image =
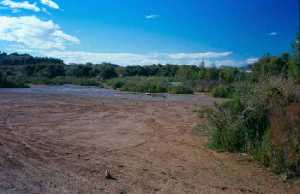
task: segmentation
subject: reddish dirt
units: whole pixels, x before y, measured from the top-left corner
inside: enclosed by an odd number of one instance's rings
[[[105,98],[101,99],[66,95],[1,93],[0,98],[0,193],[24,194],[63,193],[157,193],[175,194],[192,193],[300,193],[300,184],[298,180],[283,182],[278,177],[256,163],[247,156],[235,154],[217,153],[207,148],[207,137],[196,135],[192,127],[199,121],[193,112],[195,105],[189,102],[137,101]],[[105,172],[109,168],[115,180],[109,180],[105,178]],[[213,104],[213,99],[208,98],[209,104]],[[203,103],[199,102],[200,106],[208,103]]]

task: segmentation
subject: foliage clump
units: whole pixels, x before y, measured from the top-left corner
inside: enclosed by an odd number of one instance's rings
[[[11,79],[6,76],[8,75],[2,74],[0,71],[0,88],[27,88],[30,87],[21,81],[16,79]]]
[[[166,77],[125,77],[121,78],[118,78],[107,80],[106,83],[115,89],[118,89],[122,91],[136,92],[149,93],[160,93],[181,94],[193,94],[193,90],[181,82],[174,82],[175,79],[170,78]]]
[[[286,173],[289,175],[296,175],[300,173],[300,124],[300,108],[299,99],[295,92],[296,85],[293,81],[282,78],[270,78],[255,83],[249,82],[242,83],[236,87],[236,91],[233,98],[221,104],[216,104],[214,109],[207,109],[200,112],[202,116],[206,116],[209,122],[207,127],[210,129],[210,147],[220,151],[240,152],[249,153],[256,159],[272,169],[278,173]]]
[[[180,85],[178,86],[170,86],[168,89],[168,93],[173,94],[192,94],[194,93],[192,89],[186,86]]]
[[[212,90],[212,95],[215,97],[224,98],[228,98],[232,96],[233,96],[234,92],[234,88],[230,85],[219,85],[215,87]]]

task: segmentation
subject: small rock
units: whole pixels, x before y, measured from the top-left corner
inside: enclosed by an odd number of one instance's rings
[[[280,176],[280,177],[283,181],[287,181],[288,177],[289,178],[287,173],[282,173]]]
[[[111,172],[108,168],[105,172],[105,178],[111,180],[116,180],[116,178],[114,178],[111,174]]]

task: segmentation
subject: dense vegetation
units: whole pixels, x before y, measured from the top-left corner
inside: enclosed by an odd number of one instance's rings
[[[24,65],[33,64],[31,65],[38,64],[52,64],[56,65],[60,64],[64,64],[62,60],[58,59],[41,57],[34,57],[27,54],[20,54],[16,53],[8,54],[3,52],[2,54],[0,51],[0,64],[1,66],[5,65],[6,66],[20,65]]]
[[[8,79],[6,75],[3,75],[0,71],[0,88],[25,88],[29,87],[29,86],[20,81],[19,81],[12,79]]]
[[[124,67],[108,63],[98,64],[76,64],[66,65],[59,59],[35,57],[25,54],[21,55],[16,53],[10,54],[0,53],[0,70],[7,79],[12,79],[21,83],[32,84],[74,84],[100,86],[104,84],[113,88],[127,91],[138,92],[145,92],[156,93],[167,92],[177,94],[190,94],[196,92],[208,92],[214,87],[220,84],[229,84],[245,78],[246,73],[238,68],[228,67],[215,68],[217,67],[204,68],[204,63],[199,66],[177,65],[162,65],[138,66],[130,66]]]
[[[296,49],[292,55],[284,54],[278,57],[268,55],[262,58],[253,66],[252,71],[248,79],[229,85],[220,86],[215,88],[214,92],[218,96],[232,97],[224,103],[215,105],[213,109],[210,108],[199,111],[201,117],[207,117],[209,122],[206,128],[210,135],[210,146],[220,151],[241,152],[245,152],[251,154],[254,158],[278,173],[282,174],[284,178],[300,175],[300,97],[299,99],[300,63],[299,57],[300,51],[300,45],[297,40],[294,47]]]
[[[136,76],[132,77],[120,78],[111,79],[106,82],[107,84],[112,86],[114,89],[118,89],[124,91],[138,92],[151,93],[165,93],[167,92],[173,94],[193,94],[193,90],[190,87],[186,86],[181,82],[177,82],[176,83],[175,78],[162,77],[153,77]]]

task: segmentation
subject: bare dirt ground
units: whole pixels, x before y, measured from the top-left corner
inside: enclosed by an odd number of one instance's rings
[[[193,102],[142,101],[111,98],[101,98],[67,95],[0,93],[0,193],[24,194],[99,193],[164,193],[168,194],[201,193],[287,193],[295,194],[300,192],[300,182],[296,180],[284,183],[276,176],[247,157],[237,154],[217,153],[207,148],[207,137],[194,135],[193,126],[199,121],[193,112],[195,107]],[[213,105],[213,99],[203,96],[197,104],[204,105]],[[105,178],[105,172],[109,168],[116,180],[109,180]]]

